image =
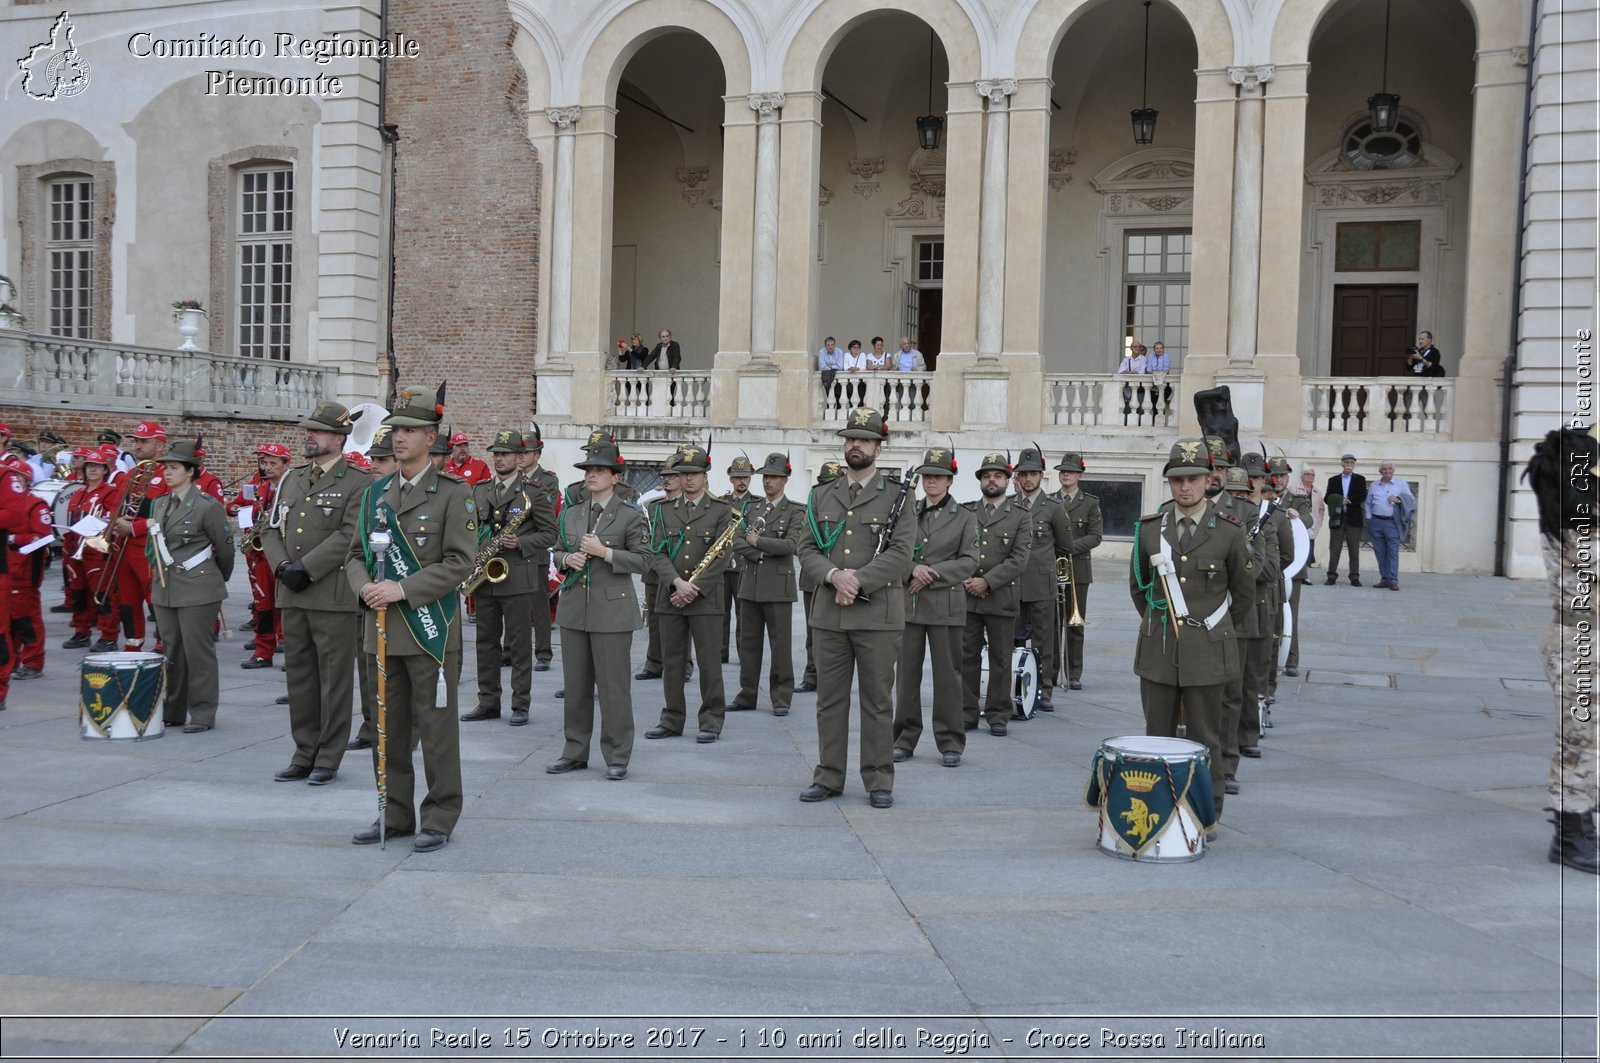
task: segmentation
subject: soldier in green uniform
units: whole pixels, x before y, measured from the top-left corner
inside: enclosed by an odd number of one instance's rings
[[[551,552],[547,549],[529,559],[537,572],[531,607],[534,638],[534,672],[548,671],[553,660],[551,604],[548,573]],[[540,465],[544,445],[538,424],[533,422],[531,433],[524,433],[524,448],[519,461],[519,468],[531,498],[542,495],[553,517],[560,507],[561,487],[558,476]]]
[[[1240,510],[1250,555],[1255,564],[1250,609],[1234,631],[1240,644],[1243,662],[1239,678],[1228,680],[1222,728],[1225,794],[1241,793],[1237,775],[1241,755],[1259,758],[1260,722],[1259,698],[1261,693],[1258,659],[1270,651],[1276,601],[1277,526],[1270,520],[1264,520],[1254,504],[1254,488],[1246,467],[1229,467],[1224,474],[1224,490],[1241,504]]]
[[[658,590],[656,573],[653,564],[644,573],[645,622],[647,633],[647,652],[644,666],[633,677],[637,680],[660,679],[663,673],[659,619],[655,611],[655,600]],[[660,474],[660,487],[664,496],[641,506],[646,526],[647,544],[652,554],[658,546],[656,539],[660,508],[675,501],[682,493],[682,478],[675,465],[683,448],[679,448],[667,462]],[[692,676],[693,664],[691,659],[687,666],[686,674]]]
[[[946,767],[958,767],[966,743],[962,715],[961,645],[967,618],[965,580],[977,570],[978,550],[974,515],[951,498],[949,490],[958,466],[953,450],[934,448],[927,451],[918,470],[925,497],[916,504],[916,531],[905,628],[897,665],[894,731],[894,761],[910,760],[924,727],[921,690],[925,653],[932,661],[934,742]]]
[[[369,714],[375,695],[375,659],[363,651],[366,618],[358,603],[352,614],[354,632],[353,655],[355,660],[361,721],[356,737],[352,738],[346,748],[350,751],[370,749],[376,737],[373,720]],[[393,473],[398,468],[389,439],[390,429],[386,427],[377,432],[366,454],[372,464],[371,477],[376,481]],[[341,578],[338,582],[348,587],[348,581]]]
[[[314,786],[332,782],[341,764],[349,736],[359,602],[343,572],[358,518],[360,498],[373,478],[344,458],[344,445],[353,427],[348,409],[337,402],[324,402],[298,424],[305,432],[306,465],[289,470],[281,482],[261,537],[263,551],[277,578],[276,602],[281,615],[293,753],[290,765],[275,775],[277,781],[307,780]]]
[[[730,628],[742,627],[742,618],[738,617],[738,593],[744,567],[742,557],[736,552],[729,557],[723,580],[725,612],[723,620],[721,662],[726,665],[730,659]],[[721,498],[738,513],[756,500],[750,490],[750,482],[755,470],[749,457],[742,454],[732,461],[727,471],[731,490]]]
[[[813,598],[818,588],[816,581],[807,572],[803,566],[799,566],[797,581],[802,603],[802,612],[806,627],[805,644],[805,664],[800,683],[795,689],[796,694],[816,692],[816,669],[813,651],[813,630],[810,617]],[[840,461],[830,460],[822,463],[813,490],[838,478],[841,474]]]
[[[1205,441],[1181,438],[1171,449],[1165,468],[1173,505],[1136,523],[1129,584],[1132,600],[1141,617],[1134,659],[1148,735],[1175,737],[1181,721],[1189,739],[1208,747],[1216,810],[1220,818],[1225,793],[1222,750],[1223,688],[1243,667],[1236,633],[1252,608],[1255,574],[1241,520],[1205,497],[1211,471]]]
[[[1263,559],[1263,564],[1274,564],[1273,600],[1271,624],[1266,632],[1267,644],[1253,657],[1247,658],[1256,672],[1257,689],[1261,699],[1258,714],[1266,719],[1275,700],[1278,637],[1282,634],[1283,608],[1289,590],[1282,574],[1294,558],[1294,541],[1289,522],[1294,519],[1282,505],[1278,503],[1265,456],[1253,452],[1245,455],[1245,467],[1251,483],[1251,500],[1258,510],[1266,513],[1265,522],[1271,525],[1275,536],[1275,547],[1273,557]],[[1246,752],[1246,756],[1259,756],[1259,746],[1254,753]]]
[[[594,697],[598,691],[601,724],[600,751],[607,765],[607,780],[624,780],[631,756],[634,730],[629,674],[632,634],[643,625],[632,575],[645,572],[651,561],[647,548],[644,520],[636,506],[615,494],[624,461],[614,445],[604,444],[591,448],[577,466],[585,471],[586,498],[562,511],[554,558],[564,575],[557,615],[562,630],[565,701],[563,755],[545,769],[553,775],[587,768],[594,723]]]
[[[617,440],[614,432],[604,427],[590,432],[583,448],[586,454],[597,447],[606,446],[617,449]],[[575,504],[588,496],[585,479],[580,479],[568,485],[563,496],[563,505]],[[639,497],[638,491],[624,480],[619,480],[614,489],[618,497],[624,501],[637,504]]]
[[[983,498],[966,506],[975,517],[975,535],[979,558],[975,572],[965,579],[966,615],[962,647],[964,730],[978,729],[980,696],[992,736],[1004,736],[1014,712],[1011,690],[1012,669],[1010,659],[1020,607],[1020,582],[1030,560],[1032,545],[1029,516],[1004,495],[1012,470],[1007,455],[992,453],[985,456],[977,472]],[[987,646],[990,673],[986,695],[980,692],[982,656]]]
[[[1266,694],[1270,700],[1275,701],[1282,637],[1290,638],[1290,647],[1282,673],[1291,677],[1298,675],[1299,647],[1299,606],[1302,587],[1309,584],[1307,563],[1292,577],[1284,576],[1283,581],[1290,608],[1290,632],[1282,632],[1283,618],[1279,617],[1279,637],[1273,641],[1272,662]],[[1285,457],[1276,456],[1268,459],[1266,487],[1284,508],[1287,520],[1299,520],[1306,529],[1308,540],[1315,521],[1310,493],[1297,494],[1287,491],[1292,467]],[[1289,555],[1292,561],[1294,539],[1291,530],[1288,537]]]
[[[817,721],[820,753],[811,785],[800,792],[800,801],[823,801],[842,793],[846,767],[852,680],[859,684],[860,773],[872,808],[891,808],[894,777],[892,684],[905,622],[905,578],[910,571],[917,524],[907,500],[909,490],[876,468],[888,430],[887,422],[879,411],[865,406],[851,410],[845,427],[837,433],[844,438],[844,475],[812,491],[799,551],[801,565],[819,585],[810,609],[818,668]]]
[[[479,546],[480,555],[493,544],[493,557],[506,567],[501,581],[485,580],[474,592],[478,615],[478,698],[475,710],[460,717],[466,722],[500,717],[501,634],[511,647],[512,695],[510,726],[527,724],[533,669],[532,611],[540,601],[548,602],[547,561],[549,551],[555,540],[555,512],[546,494],[532,489],[519,472],[519,452],[525,448],[520,431],[500,430],[490,447],[495,476],[472,487],[477,514],[486,539]]]
[[[735,552],[743,567],[738,584],[738,653],[740,661],[740,690],[729,710],[755,709],[757,700],[765,634],[772,656],[769,678],[769,692],[774,716],[788,715],[794,686],[792,643],[792,612],[797,596],[794,560],[799,537],[805,532],[804,507],[789,500],[784,494],[792,469],[786,454],[770,453],[761,469],[764,497],[744,512],[745,531],[735,543]]]
[[[1054,497],[1065,508],[1073,535],[1069,588],[1075,599],[1077,615],[1087,617],[1087,594],[1093,579],[1091,552],[1103,542],[1103,517],[1099,498],[1080,489],[1080,481],[1087,468],[1083,456],[1074,452],[1066,452],[1057,467],[1060,489]],[[1065,676],[1070,690],[1082,690],[1084,627],[1066,624],[1073,611],[1073,603],[1069,601],[1064,616],[1058,616],[1058,624],[1065,625],[1066,639],[1058,638],[1058,645],[1065,642],[1066,660],[1057,662],[1057,678]]]
[[[644,733],[648,740],[682,735],[686,719],[686,662],[690,641],[701,664],[697,742],[704,744],[716,741],[722,730],[726,708],[722,672],[716,665],[724,604],[721,582],[731,544],[691,583],[689,579],[732,521],[738,521],[739,514],[705,491],[711,456],[702,448],[690,447],[680,451],[675,467],[683,479],[683,494],[669,506],[660,506],[655,537],[657,549],[653,562],[659,583],[655,605],[661,630],[666,705],[657,726]]]
[[[1073,540],[1070,522],[1062,505],[1042,489],[1046,461],[1043,452],[1035,447],[1021,451],[1015,468],[1013,504],[1027,513],[1032,544],[1029,561],[1021,580],[1021,602],[1016,633],[1019,640],[1030,629],[1038,660],[1039,680],[1037,709],[1053,712],[1053,689],[1057,668],[1058,633],[1056,627],[1057,559],[1072,556]]]
[[[169,492],[152,502],[147,547],[152,572],[151,599],[168,666],[163,719],[167,727],[180,727],[185,734],[209,731],[215,726],[219,692],[214,626],[234,564],[234,545],[230,525],[222,505],[195,486],[194,479],[201,467],[199,437],[191,444],[176,444],[160,459]]]
[[[386,713],[387,717],[387,833],[395,837],[416,833],[415,851],[433,851],[445,845],[461,813],[463,798],[460,760],[457,684],[462,643],[459,586],[472,570],[478,539],[476,509],[469,485],[434,468],[427,449],[435,442],[443,409],[443,385],[439,391],[401,388],[394,412],[385,420],[399,470],[367,488],[345,571],[351,586],[373,613],[368,617],[364,650],[376,654],[378,645],[377,609],[387,611]],[[428,790],[420,805],[420,830],[414,799],[414,773],[411,752],[413,730],[419,730]],[[353,836],[354,844],[372,844],[381,840],[378,822]],[[385,525],[393,540],[387,550],[375,550],[370,532]],[[435,690],[442,668],[448,702],[442,711],[435,706]],[[374,771],[380,768],[374,748]]]

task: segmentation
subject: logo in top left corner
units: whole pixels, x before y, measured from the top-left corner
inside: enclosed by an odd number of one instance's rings
[[[89,87],[90,67],[74,43],[74,27],[68,12],[63,11],[54,22],[48,39],[31,47],[16,63],[23,73],[22,89],[30,98],[47,101],[76,96]]]

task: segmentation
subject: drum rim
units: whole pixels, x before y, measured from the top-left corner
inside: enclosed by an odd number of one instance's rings
[[[105,652],[86,654],[81,660],[81,664],[102,664],[114,666],[118,664],[146,664],[165,659],[165,655],[146,651],[105,651]]]
[[[1173,754],[1184,754],[1183,759],[1193,759],[1197,756],[1209,754],[1209,749],[1204,745],[1189,739],[1169,736],[1130,735],[1104,739],[1101,746],[1103,752],[1112,754],[1121,759],[1134,759],[1158,761],[1168,760]],[[1126,748],[1123,743],[1183,743],[1181,747],[1170,747],[1170,753]]]

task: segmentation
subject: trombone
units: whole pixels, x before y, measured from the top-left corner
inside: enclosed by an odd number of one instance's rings
[[[1056,558],[1057,601],[1060,611],[1065,617],[1065,626],[1080,628],[1086,627],[1086,621],[1080,610],[1076,590],[1075,570],[1073,558],[1069,556]],[[1067,609],[1070,601],[1070,615]]]

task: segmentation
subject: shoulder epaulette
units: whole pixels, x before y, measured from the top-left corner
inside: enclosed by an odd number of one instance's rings
[[[1219,509],[1216,515],[1221,519],[1235,526],[1243,527],[1243,523],[1241,519],[1233,514],[1224,512]]]
[[[977,501],[959,502],[960,507],[970,512],[976,512]]]
[[[627,507],[637,509],[637,505],[634,500],[623,498],[625,499],[621,499],[622,503]]]
[[[439,478],[459,483],[466,483],[468,482],[458,475],[453,473],[447,469],[439,471]]]

